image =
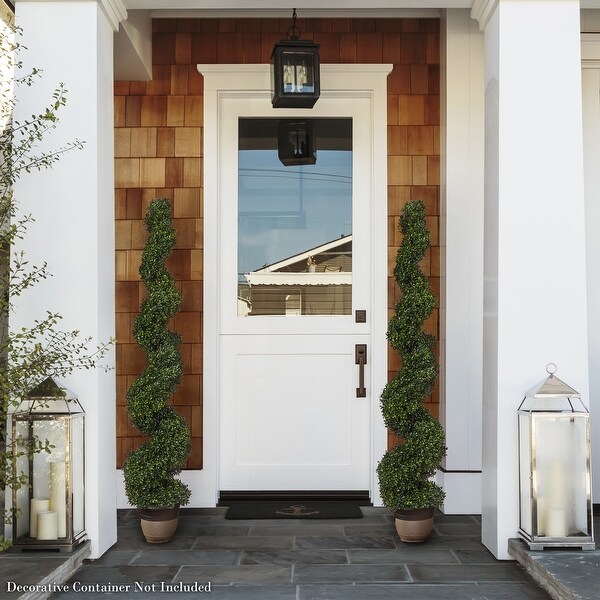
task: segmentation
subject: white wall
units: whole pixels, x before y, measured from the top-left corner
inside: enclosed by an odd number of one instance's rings
[[[481,513],[481,454],[483,279],[483,217],[484,67],[483,35],[467,10],[447,10],[442,20],[441,153],[441,217],[440,230],[442,251],[441,266],[441,308],[440,312],[441,352],[440,384],[441,392],[441,418],[446,434],[447,454],[441,476],[446,495],[443,511],[447,513]]]
[[[600,503],[600,267],[600,201],[600,34],[584,35],[582,42],[583,65],[582,75],[585,193],[586,235],[588,266],[587,274],[588,292],[589,355],[590,367],[590,395],[589,399],[592,446],[592,498],[595,503]]]
[[[41,109],[57,83],[64,81],[68,89],[68,100],[57,129],[43,143],[43,148],[56,148],[76,138],[86,141],[84,150],[68,153],[49,171],[35,172],[21,179],[14,190],[24,211],[31,211],[35,217],[23,246],[33,264],[46,260],[53,277],[41,283],[21,298],[11,326],[29,323],[46,309],[58,311],[64,316],[63,329],[80,329],[84,335],[93,335],[94,343],[109,340],[114,334],[114,220],[112,40],[115,23],[108,20],[100,4],[94,0],[80,2],[17,2],[17,21],[24,31],[24,43],[29,48],[24,56],[25,68],[34,66],[43,69],[43,76],[35,86],[20,91],[16,119],[23,118]],[[116,541],[115,444],[115,373],[98,370],[77,372],[64,382],[79,398],[86,412],[86,529],[92,541],[92,557],[99,556]],[[105,361],[114,367],[114,351]]]
[[[475,471],[481,467],[481,400],[483,277],[483,150],[484,60],[483,37],[467,10],[447,10],[442,22],[442,187],[441,191],[442,285],[442,306],[440,327],[442,334],[442,418],[446,431],[448,454],[441,479],[447,494],[444,511],[448,513],[481,512],[481,482]],[[600,172],[597,167],[600,162],[600,35],[585,37],[583,44],[583,86],[587,254],[590,381],[590,408],[592,415],[592,449],[593,497],[600,500],[600,426],[593,425],[600,417],[600,402],[594,399],[600,395],[600,307],[600,272],[596,268],[600,258],[600,238],[596,234],[600,229]],[[581,31],[596,31],[600,30],[600,11],[582,11]]]
[[[581,109],[581,72],[579,42],[579,2],[575,0],[556,2],[499,0],[495,3],[476,2],[485,32],[486,86],[484,315],[483,440],[483,498],[482,535],[484,544],[499,558],[508,558],[507,539],[516,536],[518,525],[518,452],[516,410],[526,390],[544,378],[546,363],[553,362],[559,366],[558,376],[588,399],[588,369],[585,230]]]

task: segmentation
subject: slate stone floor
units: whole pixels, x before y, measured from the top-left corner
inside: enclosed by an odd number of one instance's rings
[[[600,547],[598,543],[600,539],[600,509],[594,513],[594,538],[596,542],[596,550],[581,551],[577,548],[566,549],[556,548],[539,551],[530,550],[521,539],[510,539],[508,545],[510,554],[522,564],[526,571],[532,578],[549,591],[551,596],[563,600],[600,600]]]
[[[480,542],[480,519],[476,516],[435,516],[433,537],[425,544],[403,544],[396,536],[391,513],[384,508],[362,507],[364,518],[341,520],[224,520],[225,508],[182,510],[176,538],[166,545],[149,545],[143,540],[136,511],[119,511],[119,541],[100,559],[87,562],[69,581],[70,591],[53,594],[53,600],[97,599],[106,598],[107,592],[95,587],[100,584],[129,586],[129,591],[115,591],[110,595],[123,600],[168,597],[184,600],[201,598],[205,595],[218,600],[413,600],[542,600],[550,597],[531,580],[517,563],[496,560]],[[210,593],[187,587],[210,584]]]

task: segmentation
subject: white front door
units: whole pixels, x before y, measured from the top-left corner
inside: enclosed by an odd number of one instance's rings
[[[372,396],[369,353],[371,341],[371,142],[369,98],[321,98],[314,110],[297,112],[274,110],[264,98],[225,98],[221,100],[220,123],[220,187],[219,331],[220,353],[220,491],[247,490],[369,490],[371,454],[370,423]],[[366,365],[357,357],[357,343],[366,350]]]
[[[201,505],[212,506],[222,491],[331,490],[368,490],[374,505],[381,505],[375,469],[386,448],[387,435],[380,412],[379,396],[387,377],[387,166],[386,79],[392,65],[321,65],[321,97],[312,110],[272,109],[270,102],[268,65],[197,65],[204,78],[204,236],[203,405],[204,466],[191,481]],[[298,156],[310,157],[313,149],[296,122],[306,120],[315,127],[316,161],[314,165],[297,165]],[[362,383],[355,345],[367,348]]]

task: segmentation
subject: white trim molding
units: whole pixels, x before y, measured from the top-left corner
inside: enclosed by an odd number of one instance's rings
[[[101,8],[112,28],[114,32],[118,31],[120,23],[127,19],[127,9],[124,0],[87,0],[97,2]],[[35,2],[40,3],[56,3],[58,0],[15,0],[15,4]],[[81,0],[62,0],[62,4],[71,2],[74,3],[81,4]]]
[[[128,9],[177,10],[219,11],[224,10],[237,12],[247,10],[254,11],[254,16],[260,16],[267,11],[277,11],[281,14],[290,17],[293,7],[298,7],[299,16],[303,18],[315,10],[339,11],[368,10],[369,12],[383,10],[411,10],[415,12],[429,9],[438,10],[448,8],[471,8],[472,0],[371,0],[367,3],[363,0],[305,0],[300,4],[295,0],[222,0],[123,0]]]
[[[600,68],[600,33],[581,33],[581,53],[582,69],[591,68],[596,69]]]
[[[247,77],[253,77],[262,76],[262,81],[251,88],[269,90],[270,82],[270,65],[262,63],[254,64],[201,64],[196,66],[203,76],[217,76],[225,78],[220,89],[229,89],[237,91],[245,89],[242,83]],[[349,74],[357,75],[378,74],[389,74],[394,66],[390,64],[341,64],[320,64],[321,74],[328,75],[340,74],[345,76]],[[361,85],[352,85],[352,90],[359,89]],[[323,85],[321,91],[327,91]],[[232,82],[227,82],[230,77]],[[240,77],[244,78],[241,82]]]
[[[124,0],[98,0],[106,16],[116,33],[119,29],[120,22],[127,20],[127,10],[123,1]]]
[[[440,311],[440,418],[446,433],[447,453],[443,464],[444,470],[442,481],[446,495],[444,511],[448,513],[481,513],[481,490],[477,487],[481,482],[482,432],[483,313],[484,143],[485,138],[484,36],[467,10],[449,10],[442,21],[441,32],[442,69],[441,82],[441,131],[440,244],[441,248]]]
[[[204,467],[202,471],[195,471],[193,485],[195,504],[214,506],[220,490],[219,475],[219,400],[221,392],[219,387],[220,349],[219,255],[220,235],[218,225],[222,208],[219,199],[219,129],[220,107],[223,98],[240,97],[270,101],[270,64],[229,65],[203,64],[197,68],[204,77],[204,112],[211,117],[205,119],[204,140],[204,198],[209,199],[204,206],[205,235],[204,246],[204,348]],[[387,306],[386,281],[387,255],[385,219],[387,215],[387,77],[393,66],[389,64],[321,64],[321,98],[347,97],[370,98],[372,126],[372,197],[376,216],[371,223],[372,265],[371,281],[378,282],[371,289],[371,306],[384,307],[371,310],[371,362],[373,367],[371,384],[374,389],[381,389],[387,378],[387,346],[385,333],[387,326]],[[372,434],[370,486],[374,505],[381,505],[376,480],[375,465],[385,451],[387,438],[378,403],[374,401],[370,417]]]
[[[463,514],[481,514],[482,510],[482,475],[481,471],[449,471],[439,470],[436,475],[436,483],[442,486],[446,494],[442,510],[443,513],[452,515]]]
[[[440,18],[442,10],[433,8],[413,9],[392,8],[386,9],[369,8],[365,9],[356,9],[344,8],[338,9],[326,8],[302,9],[302,18],[409,18],[413,19],[424,18]],[[290,9],[252,9],[248,8],[242,9],[221,8],[219,9],[157,9],[152,11],[152,18],[236,18],[240,19],[247,18],[290,18]]]
[[[480,31],[484,31],[488,23],[498,4],[499,0],[475,0],[471,12],[471,17],[479,22]]]

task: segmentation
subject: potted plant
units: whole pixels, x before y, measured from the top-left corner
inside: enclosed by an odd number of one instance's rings
[[[402,367],[385,387],[381,397],[382,414],[387,427],[403,440],[401,444],[385,453],[377,468],[381,496],[384,504],[394,510],[396,528],[401,540],[407,542],[425,541],[431,533],[434,509],[443,503],[444,491],[431,480],[445,453],[445,438],[441,424],[423,407],[423,401],[432,392],[438,374],[434,353],[435,337],[424,332],[424,323],[435,307],[435,298],[419,264],[429,246],[429,233],[426,227],[425,208],[421,200],[406,203],[400,219],[400,230],[404,236],[397,254],[394,276],[402,294],[388,327],[388,339],[392,347],[401,355]]]
[[[133,333],[138,344],[144,349],[147,359],[146,368],[130,387],[127,394],[129,416],[132,423],[148,440],[128,456],[124,466],[125,490],[130,503],[140,509],[142,530],[148,542],[161,543],[170,540],[176,531],[179,506],[189,503],[190,489],[175,476],[180,473],[191,450],[188,427],[184,419],[167,402],[181,381],[183,367],[179,348],[181,340],[178,334],[169,329],[169,323],[181,304],[181,295],[164,264],[175,243],[175,231],[171,222],[171,208],[168,199],[162,198],[150,202],[145,218],[148,239],[142,255],[140,275],[148,293],[135,320]]]

